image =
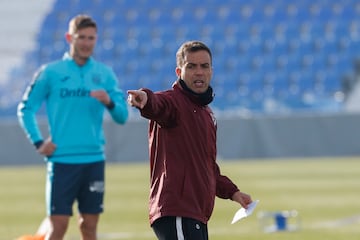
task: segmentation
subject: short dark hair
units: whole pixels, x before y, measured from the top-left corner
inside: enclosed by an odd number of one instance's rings
[[[181,45],[176,54],[176,63],[178,67],[182,67],[184,63],[185,55],[188,52],[196,52],[202,50],[204,50],[208,52],[210,56],[211,63],[212,65],[212,54],[210,49],[207,45],[202,42],[198,41],[187,41]]]
[[[95,21],[89,16],[84,14],[80,14],[72,18],[69,23],[69,33],[72,34],[76,33],[78,30],[90,27],[97,29],[97,25]]]

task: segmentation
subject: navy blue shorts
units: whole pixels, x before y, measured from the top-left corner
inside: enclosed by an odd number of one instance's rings
[[[48,162],[46,189],[46,193],[47,215],[72,215],[73,213],[72,208],[75,201],[77,201],[78,207],[78,212],[86,214],[98,214],[103,212],[104,186],[105,164],[104,160],[99,162],[80,164],[68,164]]]

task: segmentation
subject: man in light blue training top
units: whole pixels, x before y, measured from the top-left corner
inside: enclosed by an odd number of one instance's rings
[[[70,21],[68,31],[65,36],[70,48],[62,59],[42,66],[36,74],[33,81],[26,91],[21,102],[18,107],[18,119],[28,138],[40,154],[44,155],[47,163],[46,201],[51,230],[47,234],[46,239],[57,240],[64,238],[72,211],[73,204],[77,200],[79,215],[79,226],[82,238],[86,240],[95,240],[99,215],[103,210],[104,182],[104,135],[102,126],[104,110],[108,111],[115,122],[123,125],[128,119],[128,109],[124,94],[117,86],[117,79],[114,72],[108,67],[96,61],[91,57],[97,40],[97,25],[91,17],[84,15],[78,15]],[[44,139],[39,129],[35,114],[44,102],[46,103],[50,137]]]

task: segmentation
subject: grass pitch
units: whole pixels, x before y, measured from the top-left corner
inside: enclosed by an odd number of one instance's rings
[[[215,209],[209,224],[209,231],[210,239],[215,240],[245,239],[250,240],[317,240],[321,239],[332,240],[358,240],[360,235],[360,158],[323,158],[315,159],[218,161],[223,174],[229,176],[243,191],[252,195],[253,199],[259,199],[260,203],[252,215],[232,225],[230,223],[234,214],[240,207],[234,202],[227,200],[217,199]],[[137,240],[156,239],[148,223],[147,198],[148,198],[149,170],[147,162],[139,164],[107,164],[106,181],[105,212],[101,217],[99,228],[99,240],[112,239],[130,239]],[[0,239],[10,240],[25,234],[31,234],[35,233],[45,214],[44,199],[45,167],[40,165],[35,167],[1,167],[0,172],[0,181],[2,194],[0,200]],[[265,211],[280,211],[282,210],[297,210],[299,214],[300,229],[296,231],[285,231],[269,233],[265,233],[258,218],[259,213]],[[71,219],[71,225],[66,236],[66,240],[80,239],[76,224],[76,215]]]

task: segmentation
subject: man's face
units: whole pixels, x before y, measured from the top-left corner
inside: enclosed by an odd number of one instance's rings
[[[185,53],[184,64],[182,67],[177,67],[176,72],[177,76],[184,80],[186,84],[193,92],[198,93],[205,93],[209,86],[212,76],[212,71],[211,60],[210,56],[208,52],[204,50],[200,50],[195,52],[189,52]]]
[[[84,63],[93,53],[97,38],[97,33],[95,28],[91,27],[87,27],[79,30],[75,33],[70,35],[68,35],[68,41],[70,45],[70,53],[75,60],[80,63]]]

